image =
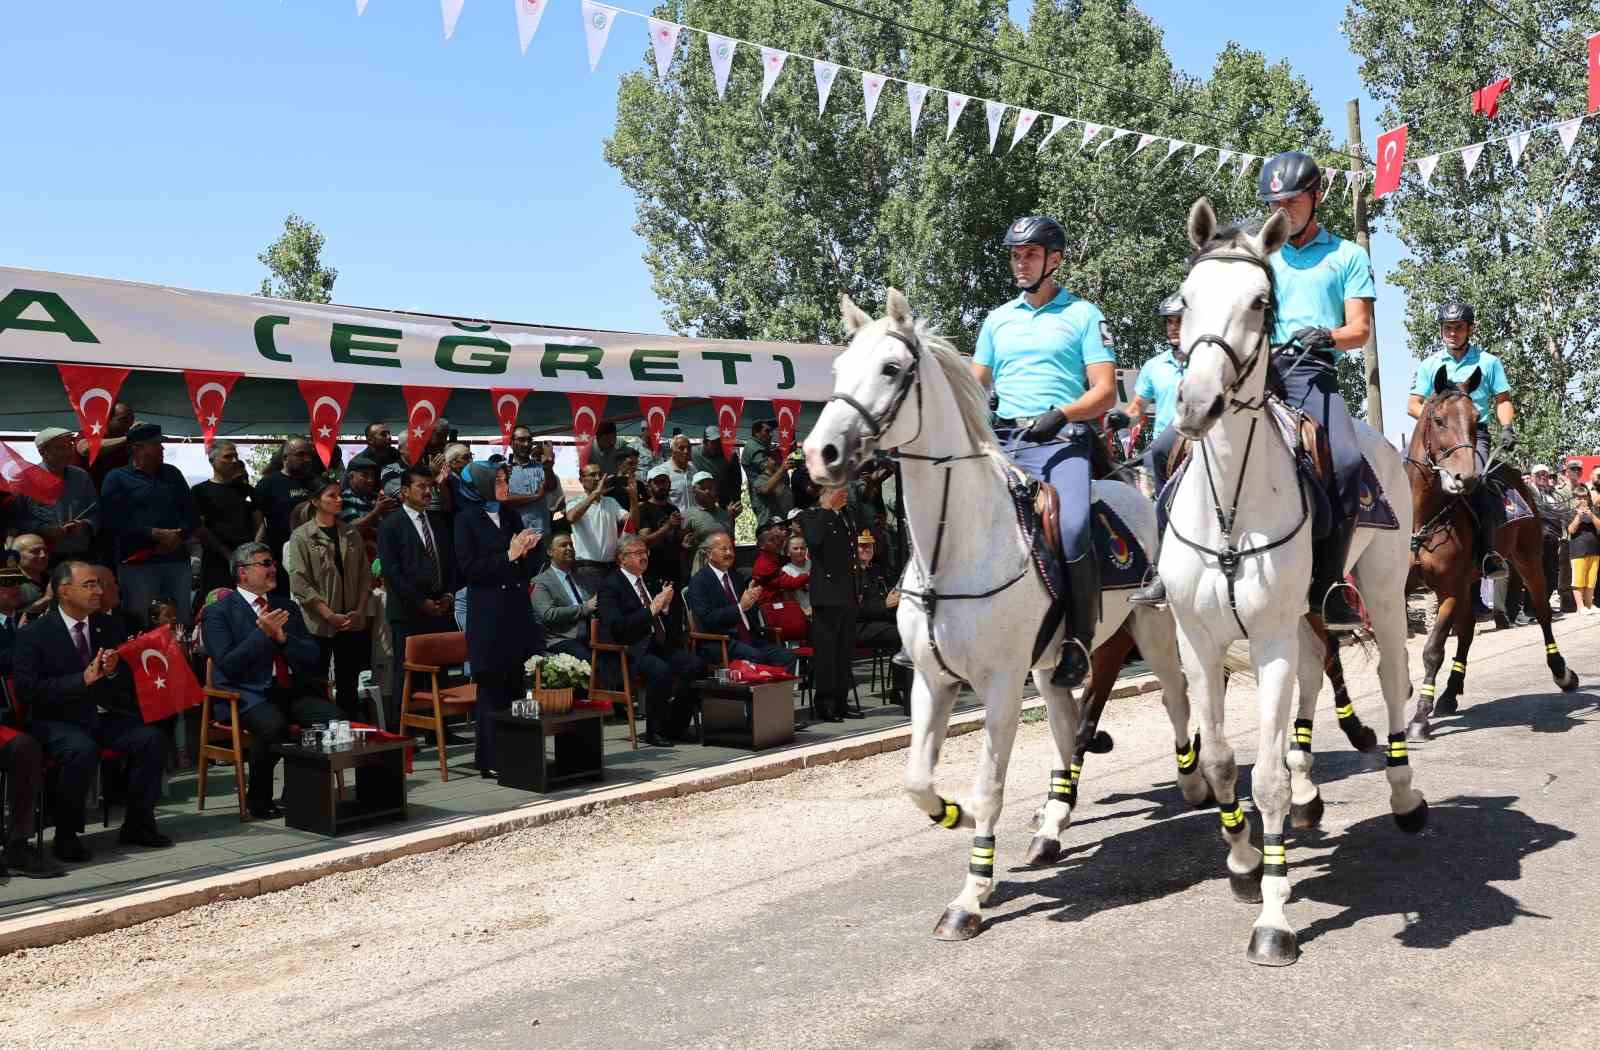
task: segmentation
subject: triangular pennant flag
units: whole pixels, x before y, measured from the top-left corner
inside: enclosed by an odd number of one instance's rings
[[[1345,172],[1346,182],[1353,200],[1358,196],[1367,179],[1367,173],[1363,170]]]
[[[1175,154],[1188,145],[1187,143],[1181,140],[1171,139],[1168,142],[1166,155],[1157,163],[1156,168],[1169,161]]]
[[[1042,152],[1046,145],[1062,130],[1070,124],[1070,119],[1057,115],[1052,115],[1049,129],[1039,144],[1039,150]]]
[[[920,118],[920,114],[929,88],[925,85],[913,83],[907,83],[906,87],[910,126],[912,137],[915,138],[916,131]]]
[[[1013,132],[1011,149],[1031,130],[1040,114],[1036,110],[1023,109],[1019,113]]]
[[[526,389],[504,388],[491,388],[489,392],[493,406],[502,433],[502,444],[509,450],[513,433],[516,428],[520,405],[530,391]]]
[[[734,38],[708,33],[707,42],[716,86],[719,99],[724,98],[737,42]]]
[[[1477,143],[1462,149],[1461,154],[1465,170],[1466,176],[1470,177],[1484,149],[1484,143]]]
[[[597,3],[592,0],[583,0],[581,7],[585,30],[590,68],[592,72],[596,69],[610,33],[616,10]]]
[[[525,55],[529,45],[536,32],[548,4],[548,0],[512,0],[515,4],[521,53]]]
[[[216,431],[222,416],[226,400],[242,373],[186,370],[184,375],[189,394],[190,401],[201,429],[205,449],[209,452],[214,442]]]
[[[1574,118],[1567,121],[1562,122],[1557,125],[1557,130],[1564,149],[1564,155],[1570,155],[1582,123],[1582,118]]]
[[[1233,158],[1235,152],[1226,150],[1219,150],[1218,159],[1214,168],[1213,175],[1220,173],[1221,169]]]
[[[787,460],[788,454],[795,441],[802,404],[799,400],[781,399],[773,399],[771,403],[774,417],[777,421],[777,441],[780,462]]]
[[[1091,141],[1106,127],[1101,124],[1089,123],[1085,123],[1083,131],[1082,141],[1079,149],[1086,148]]]
[[[824,112],[832,86],[835,80],[839,67],[835,64],[813,59],[814,75],[818,93],[819,115]]]
[[[91,465],[95,460],[105,437],[117,394],[131,369],[91,365],[57,364],[58,371],[79,424],[79,436],[87,441],[87,457]]]
[[[1138,142],[1135,148],[1129,155],[1129,157],[1135,156],[1156,141],[1158,136],[1147,134],[1141,134]]]
[[[1212,149],[1209,145],[1197,144],[1193,146],[1192,161],[1198,161],[1201,156]]]
[[[673,397],[669,395],[642,395],[637,398],[638,405],[645,424],[645,441],[652,454],[658,453],[662,435],[669,417],[670,408]]]
[[[401,388],[407,411],[407,424],[403,444],[413,463],[417,463],[430,442],[453,388],[447,387],[407,386]]]
[[[1330,190],[1332,182],[1338,177],[1339,173],[1332,169],[1323,169],[1321,191],[1324,195]]]
[[[1110,137],[1100,144],[1095,152],[1095,156],[1098,156],[1117,141],[1126,136],[1133,134],[1133,132],[1125,129],[1114,129]]]
[[[367,5],[368,0],[355,0],[356,9],[358,16],[362,15]]]
[[[963,112],[970,97],[965,95],[947,92],[948,113],[947,128],[947,140],[949,139],[959,118]]]
[[[1342,174],[1347,188],[1353,187],[1357,185],[1361,174],[1358,170],[1344,170]]]
[[[886,81],[882,74],[863,72],[862,77],[863,94],[866,114],[866,125],[870,127],[882,91]]]
[[[448,40],[452,38],[465,0],[441,0],[441,6],[443,21],[444,38]]]
[[[1440,156],[1437,154],[1420,158],[1415,162],[1424,188],[1428,189],[1437,166]]]
[[[712,396],[711,400],[716,414],[717,425],[724,456],[731,458],[734,451],[738,427],[745,398],[733,396]]]
[[[607,400],[607,394],[567,393],[567,398],[573,414],[573,437],[581,468],[587,465],[596,431]]]
[[[992,154],[996,145],[999,129],[1008,107],[1004,102],[985,101],[985,114],[988,126],[989,150]]]
[[[673,61],[678,40],[682,27],[675,23],[659,20],[654,17],[647,19],[650,38],[653,49],[659,84],[665,84]]]
[[[1519,167],[1522,156],[1531,135],[1531,131],[1523,130],[1512,134],[1505,140],[1510,155],[1513,168]]]
[[[325,467],[331,464],[334,449],[339,440],[342,421],[354,386],[353,382],[310,380],[298,380],[298,387],[310,411],[310,429],[312,442]]]
[[[762,59],[763,77],[760,101],[764,103],[777,79],[785,65],[788,53],[781,50],[762,46]]]
[[[1259,156],[1245,154],[1240,157],[1241,161],[1239,169],[1235,176],[1235,182],[1243,178],[1254,164],[1261,159]]]

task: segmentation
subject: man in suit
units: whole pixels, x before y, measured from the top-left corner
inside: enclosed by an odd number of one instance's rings
[[[669,583],[653,594],[644,580],[648,559],[648,546],[635,534],[628,534],[620,541],[617,556],[619,569],[604,578],[596,594],[602,639],[629,646],[629,665],[646,688],[647,743],[653,747],[668,747],[686,731],[695,703],[690,683],[705,672],[701,659],[683,649],[673,637],[667,613],[676,589]]]
[[[119,834],[120,843],[155,848],[171,847],[173,840],[156,830],[155,811],[166,752],[165,739],[157,728],[143,724],[131,671],[121,664],[116,648],[128,638],[125,626],[100,612],[104,583],[93,565],[71,560],[61,563],[51,576],[57,606],[34,620],[18,634],[13,658],[17,692],[29,711],[31,732],[48,756],[60,763],[53,851],[57,859],[78,864],[92,858],[77,836],[84,830],[84,803],[104,746],[124,753],[128,764],[128,792],[125,818]]]
[[[582,586],[572,572],[575,560],[575,549],[570,535],[562,534],[556,536],[550,543],[550,567],[535,578],[532,600],[535,617],[546,628],[546,652],[568,654],[587,662],[592,658],[588,642],[590,635],[590,626],[599,601]]]
[[[404,674],[405,639],[412,635],[457,631],[453,613],[453,593],[459,586],[452,531],[446,527],[442,514],[428,510],[435,482],[432,472],[418,466],[404,471],[401,482],[402,509],[383,518],[378,530],[378,549],[386,595],[386,612],[393,638],[394,674],[386,698],[386,724],[397,725]]]
[[[276,593],[278,569],[268,545],[252,542],[236,547],[231,559],[235,582],[233,592],[204,608],[200,635],[204,651],[212,661],[213,686],[238,693],[241,725],[251,734],[247,804],[251,816],[262,820],[283,816],[273,799],[273,777],[278,758],[272,747],[287,740],[290,723],[306,726],[342,719],[341,710],[316,689],[299,683],[320,677],[323,668],[318,645],[306,627],[300,611],[291,600]]]
[[[6,774],[9,797],[0,802],[9,805],[10,819],[0,858],[0,879],[13,869],[28,877],[40,878],[64,875],[64,869],[36,851],[30,842],[35,832],[35,811],[43,780],[43,752],[37,740],[10,725],[0,723],[0,771]],[[0,563],[0,675],[9,680],[13,673],[13,653],[18,627],[19,611],[23,603],[21,587],[26,578],[17,566],[15,552],[6,551]],[[11,698],[0,682],[0,720],[11,722]]]
[[[701,542],[701,553],[706,565],[690,580],[686,599],[701,633],[723,633],[729,638],[728,655],[730,660],[743,660],[788,668],[796,662],[795,654],[780,644],[764,640],[765,627],[758,609],[764,589],[747,580],[734,568],[735,550],[728,533],[716,533]],[[708,664],[720,661],[721,647],[717,643],[700,642],[699,654]]]
[[[876,541],[872,531],[862,530],[857,538],[858,572],[858,606],[855,644],[883,652],[898,652],[901,644],[897,623],[897,613],[900,597],[898,589],[891,587],[882,566],[875,564]]]
[[[846,699],[853,687],[852,662],[855,644],[858,587],[856,579],[858,564],[855,548],[856,531],[844,507],[848,494],[844,487],[824,487],[817,506],[804,511],[800,518],[803,536],[811,553],[810,597],[813,609],[811,639],[814,650],[814,704],[816,717],[835,722],[861,715],[848,709]]]

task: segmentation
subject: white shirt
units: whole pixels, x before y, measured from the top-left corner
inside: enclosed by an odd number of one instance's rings
[[[406,505],[404,509],[417,532],[425,547],[432,547],[437,551],[437,537],[433,535],[431,523],[425,523],[425,511],[417,511]]]
[[[67,627],[69,636],[76,647],[76,637],[74,633],[77,625],[81,623],[85,625],[85,637],[89,636],[88,621],[75,619],[68,614],[58,604],[58,610],[63,621]],[[90,651],[92,656],[94,651],[91,640]]]
[[[238,595],[245,600],[252,609],[259,610],[259,604],[264,598],[264,596],[256,594],[241,587],[236,587],[235,590]]]
[[[669,499],[681,513],[687,516],[688,512],[697,505],[693,495],[693,490],[690,480],[695,471],[692,461],[680,471],[669,458],[664,464],[668,471],[671,482],[671,492]]]
[[[569,500],[566,508],[568,519],[572,524],[572,538],[577,559],[585,561],[614,562],[622,524],[627,518],[627,510],[611,496],[604,496],[590,505],[581,518],[573,522],[572,511],[589,497],[587,495]]]
[[[731,591],[734,595],[734,601],[742,622],[748,631],[751,625],[744,609],[739,603],[739,591],[733,585],[728,573],[711,566],[713,573],[717,576],[719,585],[725,595]]]

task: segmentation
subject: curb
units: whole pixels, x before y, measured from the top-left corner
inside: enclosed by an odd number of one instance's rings
[[[210,903],[248,898],[301,885],[334,874],[374,867],[401,857],[477,842],[527,828],[533,828],[612,807],[698,794],[744,783],[777,779],[806,768],[825,766],[907,748],[911,735],[909,724],[830,742],[808,745],[765,756],[754,756],[712,768],[668,775],[644,782],[604,789],[575,798],[532,805],[528,808],[470,818],[449,825],[416,831],[308,857],[267,864],[247,872],[230,873],[132,893],[117,899],[67,907],[58,911],[0,921],[0,956],[24,949],[45,947],[83,937],[120,929]],[[1142,673],[1113,688],[1112,700],[1159,690],[1155,676]],[[983,725],[984,711],[971,711],[952,717],[947,738],[974,732]],[[1023,701],[1023,711],[1044,706],[1038,697]]]

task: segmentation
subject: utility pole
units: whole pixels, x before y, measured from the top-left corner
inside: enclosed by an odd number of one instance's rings
[[[1366,386],[1366,419],[1379,433],[1383,433],[1383,413],[1379,373],[1376,316],[1373,322],[1364,350],[1364,366]],[[1361,170],[1364,166],[1361,159],[1365,156],[1360,119],[1359,100],[1353,99],[1347,103],[1348,128],[1350,151],[1357,157],[1351,162],[1352,170]],[[1366,187],[1364,183],[1357,187],[1354,205],[1355,241],[1371,257],[1369,228],[1368,224]]]

